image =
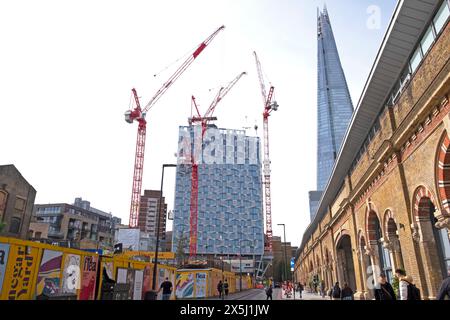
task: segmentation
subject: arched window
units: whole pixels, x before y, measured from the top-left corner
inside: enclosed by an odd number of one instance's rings
[[[390,283],[393,278],[392,266],[390,257],[390,253],[388,249],[383,246],[383,238],[382,231],[378,217],[375,212],[371,211],[369,214],[368,227],[368,231],[369,239],[372,244],[376,243],[377,251],[379,258],[380,265],[380,269],[386,276]]]

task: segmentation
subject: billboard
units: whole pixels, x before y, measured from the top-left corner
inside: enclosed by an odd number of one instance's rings
[[[8,244],[0,243],[0,296],[2,291],[2,286],[6,270],[7,263],[8,261],[8,257],[10,245]]]
[[[60,291],[60,278],[62,259],[63,253],[59,251],[48,250],[44,250],[39,269],[36,287],[36,295],[40,295],[42,294],[49,295],[58,294]]]
[[[97,273],[98,263],[98,256],[85,256],[84,258],[82,274],[81,283],[80,300],[94,300]]]
[[[250,259],[243,259],[241,260],[237,259],[235,260],[225,260],[225,262],[229,263],[231,266],[231,272],[238,273],[254,273],[255,267],[254,260]],[[240,269],[241,266],[241,271]]]
[[[76,294],[78,289],[80,288],[81,277],[80,276],[80,255],[68,254],[64,257],[63,271],[62,280],[62,293],[66,294],[69,293]]]
[[[138,229],[130,229],[126,228],[128,229],[119,229],[118,236],[118,243],[122,243],[123,248],[124,252],[126,250],[137,251],[139,250],[140,242],[140,230]]]

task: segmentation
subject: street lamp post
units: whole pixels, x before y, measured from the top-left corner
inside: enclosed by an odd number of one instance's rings
[[[286,266],[287,261],[286,246],[286,239],[285,228],[285,224],[278,224],[279,226],[283,226],[284,234],[284,264],[283,262],[284,269],[283,273],[285,277],[286,282],[288,277],[286,273],[287,273]]]
[[[157,220],[156,242],[155,255],[152,283],[152,291],[155,291],[156,287],[156,277],[158,260],[159,246],[160,223],[161,217],[161,213],[163,205],[162,202],[163,187],[164,177],[164,169],[167,167],[175,167],[178,165],[172,164],[163,164],[162,169],[161,186],[160,191],[159,208]],[[154,299],[156,299],[156,295],[155,294]]]

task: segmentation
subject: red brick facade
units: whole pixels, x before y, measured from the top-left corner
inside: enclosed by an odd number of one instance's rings
[[[450,27],[448,24],[405,88],[395,105],[386,109],[380,120],[381,127],[356,166],[347,176],[342,189],[328,209],[327,213],[302,248],[296,263],[296,275],[298,280],[308,284],[315,274],[324,280],[328,289],[336,281],[353,284],[357,298],[372,298],[370,279],[374,267],[379,266],[387,273],[393,273],[396,268],[403,268],[413,279],[425,299],[434,299],[446,271],[441,239],[449,238],[450,228],[450,66]]]

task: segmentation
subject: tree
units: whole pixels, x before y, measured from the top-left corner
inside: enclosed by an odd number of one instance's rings
[[[187,237],[183,234],[178,238],[177,245],[176,257],[177,263],[177,267],[179,268],[183,266],[185,262],[186,253],[185,253],[187,246]]]
[[[6,225],[5,223],[0,222],[0,231],[1,233]]]

